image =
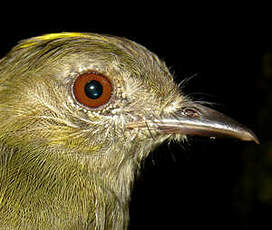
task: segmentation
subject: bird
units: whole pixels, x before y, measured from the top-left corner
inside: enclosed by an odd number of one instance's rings
[[[259,143],[255,134],[249,129],[225,115],[185,95],[164,62],[155,54],[140,44],[122,37],[92,33],[70,32],[61,32],[41,35],[20,41],[0,60],[0,229],[10,230],[17,229],[67,230],[71,229],[127,229],[129,222],[129,204],[135,178],[140,172],[142,163],[153,149],[167,141],[186,142],[189,136],[228,137]]]

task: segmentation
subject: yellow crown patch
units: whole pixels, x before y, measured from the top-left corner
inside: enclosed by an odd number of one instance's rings
[[[21,45],[19,45],[19,48],[25,48],[30,47],[36,44],[40,41],[52,40],[61,38],[78,37],[90,37],[90,35],[86,33],[74,32],[63,32],[61,33],[55,33],[47,34],[31,38],[23,41]]]

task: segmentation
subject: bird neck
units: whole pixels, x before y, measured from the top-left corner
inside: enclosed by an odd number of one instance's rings
[[[41,148],[36,148],[22,147],[19,149],[2,146],[0,149],[0,194],[4,194],[3,198],[0,202],[0,207],[9,207],[8,203],[13,207],[20,209],[27,206],[33,218],[41,212],[45,213],[44,217],[52,220],[56,218],[64,218],[70,215],[72,220],[79,217],[87,223],[95,223],[95,226],[102,226],[104,222],[113,229],[116,229],[111,225],[116,222],[120,225],[127,226],[129,215],[129,201],[135,174],[139,167],[143,154],[148,149],[141,149],[133,148],[134,152],[126,148],[120,149],[110,155],[106,152],[102,154],[94,154],[84,157],[80,156],[78,152],[72,151],[66,152],[47,147]],[[71,210],[76,210],[77,217],[71,216]],[[112,215],[112,219],[106,219],[104,215]],[[111,214],[119,213],[115,215]]]

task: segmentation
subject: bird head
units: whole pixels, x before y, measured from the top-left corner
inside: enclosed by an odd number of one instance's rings
[[[62,33],[58,34],[50,34],[32,38],[21,42],[16,46],[0,61],[0,79],[1,139],[3,143],[16,148],[23,149],[27,152],[32,149],[43,149],[46,154],[55,152],[80,159],[85,162],[94,157],[103,158],[120,163],[126,159],[143,159],[158,144],[168,139],[185,140],[187,135],[226,136],[237,138],[242,140],[258,142],[256,136],[248,129],[224,115],[200,104],[194,102],[181,92],[166,66],[157,56],[142,46],[127,39],[95,34],[75,33]]]
[[[108,214],[107,226],[111,229],[121,229],[120,226],[126,226],[128,202],[134,176],[141,162],[154,147],[167,140],[185,141],[188,135],[198,135],[212,137],[223,136],[258,142],[254,133],[239,123],[216,111],[192,100],[184,94],[174,80],[166,66],[157,56],[142,46],[132,41],[118,37],[84,33],[58,33],[45,35],[21,41],[0,62],[0,191],[1,195],[0,204],[0,226],[25,226],[29,229],[66,229],[71,224],[80,223],[85,226],[104,226]]]

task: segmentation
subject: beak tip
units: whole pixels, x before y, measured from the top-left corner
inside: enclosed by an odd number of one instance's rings
[[[260,144],[260,141],[259,140],[255,135],[251,140],[255,142],[256,144]]]
[[[260,142],[258,138],[255,134],[256,133],[254,133],[250,130],[249,130],[245,132],[243,136],[242,140],[247,141],[253,141],[257,144],[260,144]]]

